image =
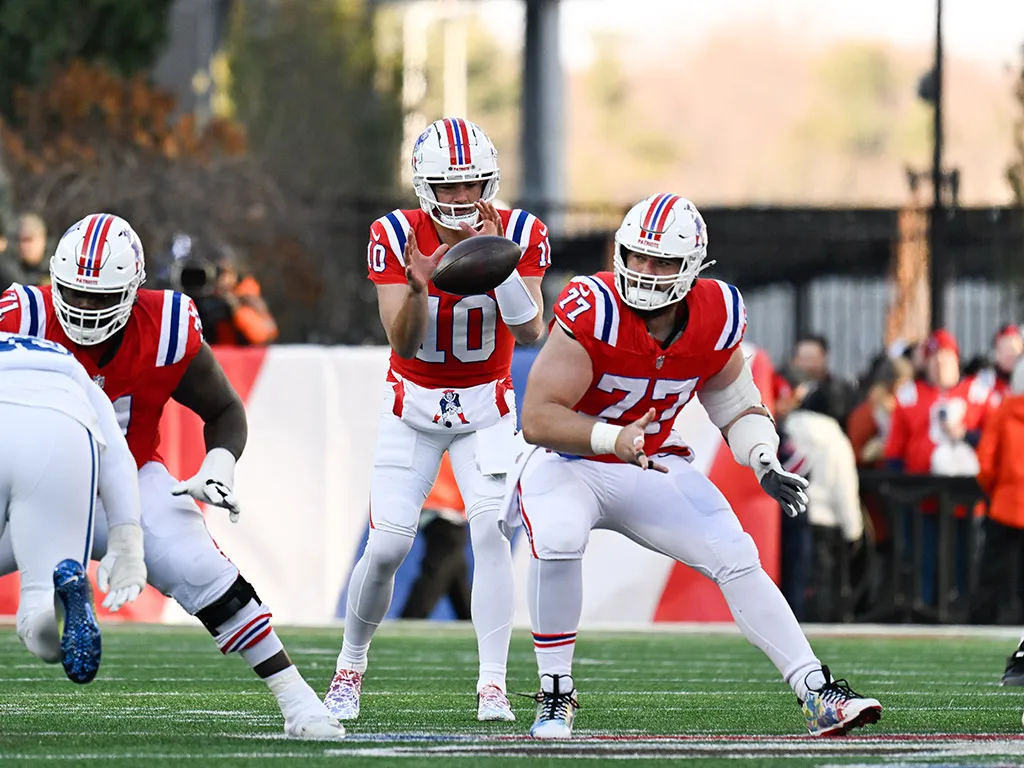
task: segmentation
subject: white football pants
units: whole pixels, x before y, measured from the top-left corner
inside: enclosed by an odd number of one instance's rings
[[[454,473],[466,506],[475,563],[472,589],[471,610],[480,658],[479,688],[491,683],[505,689],[505,672],[513,612],[514,588],[510,544],[498,529],[498,515],[505,489],[505,474],[484,474],[479,465],[480,441],[487,439],[488,432],[466,432],[459,434],[414,429],[389,412],[382,415],[376,450],[370,498],[370,531],[367,548],[354,569],[349,586],[343,649],[338,662],[339,668],[365,668],[365,655],[373,634],[387,612],[391,599],[395,574],[411,548],[418,526],[421,508],[436,479],[444,450],[449,452]],[[511,413],[501,418],[497,428],[515,434],[515,413]]]
[[[0,402],[0,420],[6,438],[0,442],[0,533],[8,540],[14,569],[20,571],[20,597],[17,615],[17,631],[20,639],[33,654],[51,664],[61,660],[54,603],[53,570],[64,558],[86,563],[90,551],[94,519],[97,515],[95,498],[101,449],[91,434],[82,424],[59,411]]]

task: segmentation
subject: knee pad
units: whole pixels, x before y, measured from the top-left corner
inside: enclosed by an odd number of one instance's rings
[[[46,663],[56,663],[61,660],[60,641],[57,624],[55,610],[52,603],[29,606],[26,610],[19,609],[17,617],[17,634],[24,645],[31,653]],[[22,600],[24,605],[25,599],[24,594]]]
[[[372,572],[375,577],[391,577],[396,573],[411,549],[414,542],[414,537],[394,532],[377,529],[371,529],[368,536],[367,546],[363,557],[367,559],[368,570]]]
[[[714,554],[714,561],[713,568],[707,569],[707,573],[717,584],[721,585],[757,570],[761,567],[759,556],[756,546],[751,536],[742,530],[738,530],[731,536],[708,541],[709,550]]]

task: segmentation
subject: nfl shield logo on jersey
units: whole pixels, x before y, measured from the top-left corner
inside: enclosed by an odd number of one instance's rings
[[[104,389],[105,387],[105,378],[102,374],[98,374],[94,376],[93,375],[92,379],[99,388]]]
[[[461,404],[459,395],[455,390],[447,389],[442,392],[442,397],[439,402],[439,411],[433,418],[434,423],[442,422],[446,428],[452,428],[455,417],[463,424],[469,424],[468,420],[465,416]]]

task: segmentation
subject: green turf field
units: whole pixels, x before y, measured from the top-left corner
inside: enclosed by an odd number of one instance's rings
[[[826,740],[806,738],[799,707],[769,662],[735,633],[581,633],[575,661],[581,708],[576,721],[577,740],[567,745],[524,740],[535,708],[527,698],[512,697],[519,722],[482,724],[475,721],[475,642],[467,626],[389,624],[375,638],[360,720],[351,724],[345,743],[307,743],[285,740],[275,701],[239,658],[220,656],[207,633],[198,628],[105,626],[103,663],[98,679],[84,688],[66,681],[59,666],[42,665],[22,648],[11,627],[0,627],[0,764],[99,765],[251,765],[437,766],[564,765],[567,757],[587,766],[606,765],[610,758],[643,760],[643,765],[674,765],[685,759],[736,766],[735,757],[747,757],[746,765],[1024,764],[1024,689],[1001,688],[996,684],[1014,639],[979,636],[959,637],[812,637],[817,653],[858,691],[879,698],[885,707],[882,722],[846,739]],[[341,629],[285,629],[279,632],[308,681],[322,694],[333,672]],[[537,686],[529,633],[519,629],[512,643],[509,683],[512,690],[529,691]]]

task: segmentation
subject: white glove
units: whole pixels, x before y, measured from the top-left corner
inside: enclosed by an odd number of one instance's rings
[[[766,493],[774,498],[789,517],[794,517],[807,510],[808,498],[805,492],[809,484],[807,480],[799,475],[787,472],[782,467],[775,452],[766,445],[758,449],[751,464],[761,486]]]
[[[232,490],[234,479],[235,457],[226,449],[218,447],[209,451],[196,475],[175,485],[171,491],[172,495],[189,495],[198,501],[227,509],[231,523],[237,523],[240,515],[240,506]]]
[[[144,562],[143,537],[140,525],[133,523],[112,526],[108,532],[108,551],[100,562],[97,573],[98,588],[107,595],[101,604],[112,612],[116,612],[126,603],[134,601],[140,595],[146,584],[147,570]]]

